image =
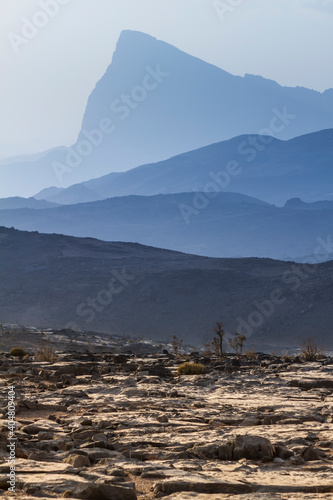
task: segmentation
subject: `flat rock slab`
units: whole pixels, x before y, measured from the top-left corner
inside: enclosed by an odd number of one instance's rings
[[[36,474],[44,473],[55,474],[63,474],[71,472],[74,468],[69,464],[59,462],[46,462],[30,460],[17,459],[15,463],[16,471],[20,476],[25,473]],[[9,464],[2,464],[0,467],[0,474],[9,473]]]
[[[18,478],[18,482],[21,487],[20,489],[25,488],[40,488],[49,492],[60,494],[68,490],[72,490],[80,484],[87,483],[87,480],[83,478],[78,475],[72,474],[63,474],[41,473],[34,474],[19,474]]]
[[[204,494],[192,492],[183,492],[164,497],[164,500],[312,500],[316,499],[325,500],[332,500],[332,494],[316,494],[316,497],[312,494],[284,494],[268,493],[262,494],[258,493],[241,495],[236,496],[227,494]]]
[[[238,483],[250,485],[253,492],[264,493],[303,493],[328,493],[333,492],[333,464],[326,464],[324,468],[321,463],[299,467],[281,466],[278,470],[274,465],[269,465],[265,467],[246,461],[235,463],[211,461],[206,464],[204,473],[192,474],[187,474],[187,480],[195,481],[204,477],[206,480],[219,482],[226,478],[232,483],[238,484]],[[184,481],[183,477],[175,476],[177,480]],[[221,469],[220,471],[214,470],[214,464]]]
[[[72,499],[87,498],[98,500],[103,492],[123,498],[137,496],[141,500],[168,498],[172,500],[308,500],[333,498],[333,396],[330,389],[315,388],[308,391],[287,385],[290,380],[308,381],[332,378],[333,361],[329,366],[320,364],[284,364],[280,358],[274,368],[256,363],[230,375],[211,368],[206,375],[168,379],[148,375],[147,366],[158,362],[158,357],[132,359],[141,368],[137,373],[123,372],[123,365],[114,363],[104,354],[96,358],[93,375],[76,380],[73,374],[58,385],[57,378],[32,375],[23,378],[18,386],[21,401],[31,398],[39,403],[31,407],[22,407],[18,413],[17,440],[17,498],[29,498],[28,494],[60,498],[67,489]],[[4,435],[0,438],[0,456],[4,459],[0,467],[1,481],[8,473],[6,429],[7,422],[3,416],[0,425]],[[166,365],[174,370],[178,365],[165,359]],[[71,358],[67,372],[76,364]],[[54,410],[45,410],[45,406],[54,404]],[[1,394],[6,400],[6,387]],[[23,432],[24,428],[30,426],[30,432]],[[50,364],[51,373],[55,365]]]
[[[20,500],[31,500],[32,497],[27,495],[23,493],[20,493],[19,490],[16,490],[15,497],[11,496],[7,496],[3,497],[7,499],[7,498],[11,499],[14,498]],[[50,497],[45,497],[37,496],[38,500],[50,500]]]
[[[36,431],[31,434],[36,434],[41,431],[46,431],[50,432],[59,433],[63,432],[63,429],[60,425],[53,421],[44,419],[40,419],[40,420],[35,421],[31,424],[27,425],[23,427],[23,430],[26,429],[25,432],[30,434],[29,429],[36,428]]]
[[[213,478],[197,475],[186,475],[188,476],[177,479],[170,479],[160,482],[156,482],[154,486],[154,493],[156,497],[161,497],[171,493],[182,492],[193,492],[213,494],[216,493],[228,493],[234,495],[244,493],[249,493],[255,491],[251,485],[244,482],[215,480]]]
[[[111,484],[101,484],[92,483],[88,484],[83,484],[77,485],[75,489],[72,492],[71,498],[76,498],[84,500],[136,500],[137,496],[135,490],[131,488],[125,487],[121,485]]]

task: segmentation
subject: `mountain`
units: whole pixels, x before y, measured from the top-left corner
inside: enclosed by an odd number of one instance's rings
[[[15,188],[16,180],[19,176],[25,184],[25,196],[49,186],[65,187],[99,177],[113,171],[123,171],[138,165],[159,161],[181,153],[216,142],[245,134],[271,135],[283,140],[332,127],[333,92],[328,90],[322,93],[304,88],[293,88],[283,87],[273,81],[255,75],[235,76],[148,35],[134,31],[124,31],[120,36],[111,63],[89,97],[76,143],[69,149],[61,147],[42,154],[39,159],[33,158],[1,166],[4,192],[8,196]]]
[[[38,200],[32,197],[31,198],[13,197],[8,198],[0,199],[0,210],[13,209],[20,209],[24,208],[33,209],[38,209],[49,208],[58,206],[58,204],[49,202],[42,199]]]
[[[61,161],[68,150],[66,147],[59,147],[33,155],[27,155],[0,161],[0,173],[1,177],[0,196],[5,197],[11,196],[12,197],[19,196],[23,197],[32,196],[36,191],[54,184],[57,180],[52,164],[56,161]],[[18,178],[22,181],[20,183],[16,182]]]
[[[285,208],[295,209],[308,210],[320,210],[324,209],[333,210],[333,201],[331,200],[327,200],[319,201],[311,203],[306,203],[299,198],[295,198],[288,200],[285,205]]]
[[[270,203],[282,205],[290,198],[299,197],[306,201],[310,201],[333,198],[333,128],[299,137],[286,141],[255,135],[238,137],[201,148],[154,164],[144,165],[122,173],[115,173],[61,190],[40,193],[35,197],[62,204],[78,203],[118,196],[135,195],[153,195],[163,193],[173,193],[199,191],[231,191],[262,199]]]
[[[211,257],[266,257],[284,260],[302,260],[312,263],[315,255],[316,261],[333,259],[333,249],[329,245],[333,223],[333,209],[309,209],[279,208],[253,198],[233,193],[220,193],[213,199],[208,199],[204,193],[181,193],[183,194],[160,195],[148,197],[132,196],[42,210],[0,210],[0,225],[24,230],[63,234],[82,237],[91,237],[111,241],[135,242],[151,246]],[[315,252],[319,245],[320,252]]]
[[[302,338],[310,336],[329,348],[333,347],[332,329],[333,311],[331,304],[333,289],[333,261],[311,267],[264,259],[213,259],[189,255],[128,243],[108,243],[97,240],[22,232],[12,229],[0,228],[0,317],[2,322],[15,322],[43,327],[61,328],[66,327],[122,335],[143,336],[155,339],[171,339],[174,334],[192,344],[208,342],[212,337],[212,328],[216,321],[223,319],[227,332],[243,331],[249,336],[248,345],[267,349],[299,346]]]
[[[59,188],[52,186],[54,187],[49,187],[42,190],[37,194],[33,197],[36,199],[41,200],[45,199],[46,200],[47,198],[58,194],[64,190],[63,188]]]

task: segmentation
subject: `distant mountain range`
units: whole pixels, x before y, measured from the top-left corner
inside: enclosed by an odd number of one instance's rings
[[[0,228],[0,320],[43,327],[70,327],[87,331],[99,331],[111,334],[138,336],[167,340],[175,334],[190,344],[206,343],[212,339],[214,322],[223,319],[227,332],[244,331],[248,336],[247,346],[251,348],[281,351],[293,346],[299,346],[303,338],[311,336],[331,350],[333,346],[332,330],[333,312],[331,301],[333,290],[333,261],[313,267],[264,259],[212,259],[194,256],[127,243],[107,243],[97,240],[22,232],[12,229]]]
[[[101,201],[36,210],[30,209],[0,210],[0,225],[17,229],[95,238],[111,241],[135,242],[156,247],[213,257],[266,257],[284,260],[302,260],[312,262],[315,256],[317,261],[333,260],[333,248],[326,249],[325,242],[331,240],[333,224],[333,202],[306,204],[298,200],[290,200],[284,208],[279,208],[256,199],[233,193],[219,193],[214,199],[208,199],[204,193],[182,193],[147,197],[141,196],[132,196],[113,198]]]
[[[274,204],[283,205],[290,198],[298,197],[308,202],[333,198],[333,128],[285,141],[254,135],[238,137],[177,156],[161,162],[138,167],[123,173],[112,173],[103,177],[72,186],[66,189],[48,188],[34,196],[38,199],[42,199],[61,204],[72,204],[99,200],[115,196],[146,195],[200,191],[231,191],[258,198]]]
[[[221,69],[189,55],[168,44],[140,32],[124,31],[120,37],[110,65],[89,97],[77,141],[72,148],[59,147],[47,152],[1,163],[2,197],[10,195],[31,195],[48,186],[66,187],[116,171],[122,171],[140,165],[157,161],[219,141],[246,134],[271,135],[284,140],[332,127],[333,89],[328,90],[322,93],[300,87],[294,88],[283,87],[272,81],[254,75],[234,76]],[[16,179],[21,178],[22,189],[19,193]]]
[[[319,201],[311,203],[307,203],[303,202],[300,198],[295,198],[288,200],[285,205],[285,208],[295,209],[306,210],[326,210],[324,209],[332,210],[333,208],[333,201],[331,200],[327,200]]]
[[[36,209],[50,208],[54,207],[59,206],[58,204],[46,201],[41,199],[41,200],[36,199],[33,197],[29,198],[15,197],[0,199],[0,210],[11,209],[23,209],[21,208]]]

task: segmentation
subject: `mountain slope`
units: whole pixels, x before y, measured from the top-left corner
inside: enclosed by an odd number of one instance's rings
[[[10,198],[0,199],[0,210],[13,209],[23,209],[21,208],[37,209],[50,208],[58,206],[56,203],[52,203],[42,199],[38,200],[32,197],[30,198],[12,197]]]
[[[44,327],[71,327],[122,335],[143,336],[158,339],[170,339],[174,333],[191,344],[206,342],[212,338],[212,328],[217,320],[223,319],[227,331],[231,333],[243,329],[249,336],[249,344],[258,348],[286,348],[300,344],[301,337],[313,336],[329,348],[333,347],[332,331],[333,311],[331,304],[333,289],[333,262],[312,266],[296,266],[291,263],[257,259],[212,259],[193,256],[126,243],[107,243],[96,240],[21,232],[11,229],[0,228],[0,317],[2,322],[17,322]],[[297,277],[301,270],[304,277]]]
[[[320,93],[309,89],[281,87],[276,82],[248,74],[243,77],[234,76],[221,69],[189,55],[168,44],[142,33],[131,31],[123,31],[120,37],[110,65],[89,97],[77,142],[71,150],[59,148],[30,161],[13,163],[1,167],[6,182],[3,187],[10,195],[18,175],[24,180],[31,194],[51,185],[64,187],[104,175],[112,171],[120,171],[142,164],[158,161],[186,151],[243,134],[268,134],[285,139],[332,127],[333,92]]]
[[[288,200],[285,205],[285,208],[295,209],[306,210],[320,210],[324,209],[333,210],[333,201],[331,200],[324,200],[311,203],[306,203],[301,200],[302,199],[297,198],[293,198],[293,199]]]
[[[75,205],[69,205],[47,210],[0,210],[0,225],[25,230],[31,230],[49,233],[57,233],[83,237],[93,237],[105,240],[135,242],[156,247],[213,257],[265,257],[283,259],[303,259],[312,262],[319,241],[327,241],[330,237],[333,224],[333,209],[308,209],[278,208],[256,199],[233,193],[221,193],[211,201],[202,194],[185,193],[170,195],[160,195],[149,197],[131,196]],[[330,260],[333,256],[333,248],[329,252],[321,245],[318,260]]]
[[[306,201],[325,199],[333,199],[333,128],[303,136],[287,141],[277,140],[255,135],[238,137],[179,155],[158,163],[140,166],[124,173],[110,174],[106,176],[76,185],[50,195],[38,194],[38,199],[42,196],[47,200],[63,204],[90,201],[116,196],[137,195],[153,195],[161,193],[170,193],[212,190],[237,192],[283,206],[288,199],[298,197]]]

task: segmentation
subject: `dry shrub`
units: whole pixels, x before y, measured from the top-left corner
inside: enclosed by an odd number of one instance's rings
[[[209,342],[204,344],[205,349],[203,353],[203,356],[207,358],[211,358],[213,354],[213,353],[211,349],[212,345],[212,342]]]
[[[24,349],[20,348],[14,348],[8,353],[12,356],[17,357],[22,357],[27,356],[27,353]]]
[[[313,338],[305,338],[302,342],[302,349],[300,353],[301,358],[305,361],[315,361],[325,356],[325,349],[323,346],[319,347],[316,342]]]
[[[295,355],[291,355],[285,354],[281,356],[281,360],[284,361],[289,359],[293,361],[294,361],[295,357]]]
[[[205,374],[206,371],[205,366],[199,363],[190,363],[186,362],[184,363],[178,367],[177,371],[179,375],[194,375]]]
[[[252,359],[257,359],[257,354],[254,348],[250,349],[252,350],[247,350],[244,354],[247,358]]]
[[[48,342],[47,341],[44,345],[40,346],[37,352],[36,356],[36,360],[39,361],[55,362],[57,359],[57,357],[54,352],[53,346]]]
[[[176,358],[179,358],[183,344],[183,340],[178,338],[176,335],[173,335],[173,340],[171,344],[173,349],[173,352]]]
[[[231,348],[235,350],[235,354],[239,356],[242,355],[244,342],[246,341],[247,337],[244,335],[240,333],[235,333],[234,336],[234,338],[230,338],[229,340],[229,344]]]

